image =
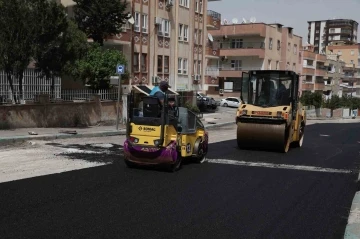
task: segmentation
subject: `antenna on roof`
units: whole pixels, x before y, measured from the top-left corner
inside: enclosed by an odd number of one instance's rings
[[[256,22],[256,18],[255,17],[251,17],[250,20],[251,23],[255,23]]]
[[[242,20],[242,23],[247,23],[246,19],[244,17]]]
[[[233,18],[232,21],[233,24],[237,24],[238,23],[238,19],[237,18]]]

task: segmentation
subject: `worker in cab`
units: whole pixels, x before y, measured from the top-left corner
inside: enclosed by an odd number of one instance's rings
[[[163,106],[165,96],[165,92],[169,89],[167,88],[171,88],[171,86],[169,86],[168,82],[164,81],[161,81],[159,85],[160,86],[155,86],[152,90],[149,95],[157,97]]]

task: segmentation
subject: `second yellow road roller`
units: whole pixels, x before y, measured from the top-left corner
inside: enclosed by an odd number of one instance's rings
[[[304,139],[304,133],[306,122],[306,112],[299,100],[299,75],[293,71],[271,70],[256,70],[242,73],[242,77],[240,98],[241,102],[236,114],[237,134],[237,143],[239,148],[268,149],[287,153],[291,145],[297,147],[301,147]]]

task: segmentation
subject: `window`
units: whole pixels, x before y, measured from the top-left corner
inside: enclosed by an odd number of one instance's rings
[[[184,25],[184,29],[183,40],[187,42],[189,40],[188,37],[189,33],[189,29],[187,25]]]
[[[291,43],[288,43],[288,51],[290,51],[291,47]]]
[[[182,62],[183,64],[182,59],[182,58],[178,58],[178,74],[182,74],[182,68],[183,70]]]
[[[179,24],[179,27],[178,40],[181,41],[183,40],[183,31],[184,25],[183,24]]]
[[[142,53],[141,58],[141,71],[143,72],[147,72],[147,55],[146,53]]]
[[[335,28],[334,30],[333,28],[328,31],[331,33],[335,33]]]
[[[195,12],[199,12],[199,2],[198,1],[200,0],[194,0],[196,1],[195,4]]]
[[[354,50],[351,50],[351,55],[354,55]]]
[[[203,0],[199,0],[199,12],[202,13],[203,13]]]
[[[159,55],[158,54],[157,67],[158,70],[157,71],[158,73],[162,73],[163,71],[163,57]]]
[[[135,12],[135,18],[134,31],[136,32],[140,32],[140,14],[139,12]]]
[[[294,55],[298,54],[297,53],[297,44],[294,44]]]
[[[271,60],[268,60],[268,70],[271,70]]]
[[[277,40],[277,49],[279,52],[280,48],[280,40]]]
[[[181,73],[186,74],[188,74],[188,61],[185,57],[183,60],[183,65],[182,63],[183,69],[182,67],[183,72]]]
[[[189,29],[187,25],[179,24],[179,41],[186,41],[186,43],[189,39],[188,40],[188,35]]]
[[[139,60],[139,53],[135,52],[133,56],[133,68],[134,72],[139,72],[140,67]]]
[[[273,40],[272,38],[269,38],[269,49],[272,50],[272,46]]]
[[[189,8],[189,1],[191,0],[180,0],[179,3],[179,5],[185,7]]]
[[[197,43],[197,30],[195,28],[194,35],[194,42]]]
[[[188,73],[188,60],[185,58],[178,58],[178,74],[182,74],[187,75]]]
[[[232,39],[231,42],[231,48],[243,48],[243,39]]]
[[[164,73],[167,73],[168,75],[169,71],[169,56],[164,56]]]
[[[196,72],[197,65],[197,61],[195,59],[194,61],[194,65],[193,63],[194,67],[194,74],[196,74],[197,70]]]
[[[197,69],[197,74],[199,74],[200,76],[201,72],[201,62],[199,59]]]
[[[158,35],[168,37],[170,37],[170,21],[165,19],[162,19],[162,24],[158,25]]]
[[[231,60],[231,69],[234,70],[241,70],[242,61],[240,60]]]
[[[142,31],[143,33],[147,33],[148,31],[148,15],[144,14],[142,16]]]
[[[316,30],[316,33],[319,33],[319,30]]]
[[[276,61],[276,70],[279,70],[280,66],[279,68],[279,61]]]

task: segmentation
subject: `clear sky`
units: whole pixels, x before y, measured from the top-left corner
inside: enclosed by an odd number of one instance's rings
[[[251,17],[256,17],[256,22],[273,23],[277,22],[287,26],[294,27],[294,34],[298,35],[303,37],[303,43],[307,42],[308,25],[307,21],[325,20],[335,18],[351,19],[360,23],[360,0],[220,0],[220,1],[208,3],[208,9],[218,12],[222,15],[222,19],[227,19],[230,23],[233,18],[237,18],[240,23],[244,17],[248,22]],[[358,32],[358,40],[360,34]]]

